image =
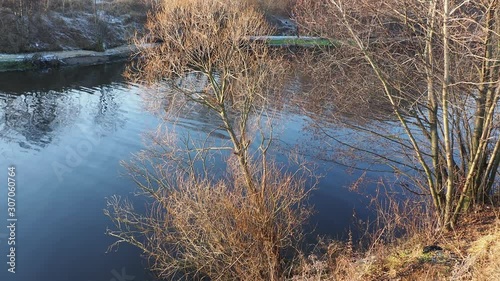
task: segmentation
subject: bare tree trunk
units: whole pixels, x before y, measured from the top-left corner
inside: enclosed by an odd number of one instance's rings
[[[453,153],[451,141],[450,123],[449,100],[450,70],[450,53],[449,44],[450,42],[448,25],[450,13],[449,8],[449,0],[444,0],[443,31],[443,48],[444,66],[442,96],[443,121],[444,133],[445,152],[447,169],[446,198],[443,223],[446,228],[451,227],[450,222],[451,222],[454,186],[454,177],[455,173],[454,168]]]
[[[435,178],[435,187],[430,189],[431,194],[436,210],[438,213],[438,218],[442,219],[442,214],[440,214],[440,210],[442,210],[442,204],[440,195],[442,183],[442,175],[440,167],[440,153],[439,142],[438,119],[437,115],[438,111],[434,86],[435,81],[434,66],[434,53],[432,43],[434,39],[434,29],[436,13],[436,1],[431,0],[429,3],[428,24],[430,28],[427,31],[426,46],[425,51],[427,84],[428,100],[429,123],[431,139],[431,153]]]

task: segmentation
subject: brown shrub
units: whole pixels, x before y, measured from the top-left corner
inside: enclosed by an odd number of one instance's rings
[[[115,223],[115,229],[107,232],[118,239],[115,245],[124,242],[132,244],[142,249],[151,262],[151,269],[162,278],[175,278],[180,277],[216,280],[283,280],[288,274],[303,234],[301,227],[310,212],[305,205],[306,196],[305,181],[300,172],[290,174],[282,171],[265,158],[273,136],[264,124],[269,117],[266,113],[268,99],[273,98],[274,88],[281,88],[277,78],[283,67],[267,46],[245,40],[248,35],[265,35],[270,29],[264,19],[263,13],[254,6],[241,1],[171,0],[163,2],[163,6],[149,18],[147,28],[149,33],[137,41],[141,58],[136,66],[137,70],[128,73],[138,81],[158,86],[160,101],[154,106],[164,110],[169,118],[175,118],[198,105],[197,113],[211,114],[221,126],[208,134],[207,140],[198,142],[189,139],[184,150],[177,150],[178,142],[169,134],[157,137],[155,142],[168,151],[153,152],[141,158],[152,170],[135,165],[129,166],[140,188],[152,201],[152,211],[143,216],[135,212],[131,205],[115,197],[110,200],[106,213]],[[209,160],[218,151],[227,151],[228,169],[218,176]],[[222,144],[212,143],[209,136],[213,133],[223,134],[226,140]],[[258,147],[251,149],[253,142]]]
[[[116,197],[109,199],[106,213],[114,222],[116,230],[108,230],[108,234],[118,239],[114,246],[126,241],[142,249],[151,262],[151,269],[162,278],[184,277],[197,278],[207,277],[211,280],[274,280],[282,280],[290,269],[291,263],[302,236],[302,226],[311,211],[304,205],[307,194],[304,188],[304,180],[282,172],[274,167],[268,167],[266,174],[267,188],[263,191],[265,200],[261,201],[253,194],[248,193],[242,176],[232,174],[231,178],[214,182],[204,178],[198,179],[192,176],[176,176],[175,180],[147,175],[146,182],[156,181],[154,185],[141,185],[141,190],[147,193],[154,203],[149,213],[143,216],[137,213],[131,204]]]

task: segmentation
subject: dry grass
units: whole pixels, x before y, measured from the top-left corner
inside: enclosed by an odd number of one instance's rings
[[[500,249],[500,207],[486,206],[462,218],[456,229],[449,231],[439,229],[432,210],[427,208],[432,203],[398,199],[384,185],[371,202],[377,213],[377,220],[364,225],[365,234],[358,245],[350,239],[346,242],[332,241],[321,241],[313,252],[302,258],[301,263],[297,265],[293,281],[334,280],[446,280],[500,280],[500,260],[498,256]],[[437,244],[442,250],[424,252],[424,247]]]
[[[453,268],[452,276],[454,280],[500,280],[500,259],[498,259],[498,254],[500,250],[500,222],[498,214],[491,208],[488,210],[479,212],[471,216],[465,223],[466,225],[456,235],[462,238],[457,245],[461,252],[462,260]],[[500,209],[495,209],[498,213]]]
[[[255,2],[258,6],[268,14],[281,15],[285,16],[290,15],[294,5],[296,1],[294,0],[246,0],[250,2]]]
[[[500,260],[498,256],[500,249],[500,220],[498,214],[499,209],[489,208],[468,216],[458,228],[449,232],[438,232],[416,226],[429,223],[423,222],[418,217],[413,221],[406,222],[414,225],[409,228],[414,230],[398,238],[393,238],[381,243],[379,239],[372,240],[372,244],[367,248],[353,249],[350,243],[332,242],[320,244],[318,253],[303,259],[293,280],[298,281],[329,280],[462,280],[500,280]],[[444,250],[424,253],[423,248],[428,245],[439,245]],[[393,233],[391,230],[379,230],[374,233]],[[398,214],[390,218],[396,220],[402,215]]]

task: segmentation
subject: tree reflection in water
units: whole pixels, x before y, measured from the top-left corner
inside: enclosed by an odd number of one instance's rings
[[[78,116],[87,115],[86,120],[92,120],[94,130],[103,134],[114,132],[123,125],[124,119],[121,113],[119,104],[116,100],[119,92],[112,90],[124,81],[120,76],[126,66],[122,63],[116,64],[89,67],[69,68],[44,72],[20,72],[0,73],[0,139],[6,143],[16,143],[22,148],[32,150],[39,150],[45,147],[57,139],[58,132],[74,125]]]

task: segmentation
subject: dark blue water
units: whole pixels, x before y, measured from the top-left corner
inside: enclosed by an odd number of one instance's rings
[[[141,100],[142,89],[125,83],[121,76],[123,64],[56,70],[44,73],[26,72],[0,74],[0,280],[19,281],[127,281],[154,280],[145,269],[148,265],[140,256],[140,251],[130,246],[123,246],[116,252],[105,253],[114,239],[105,235],[106,228],[111,226],[111,222],[103,214],[107,198],[115,194],[132,198],[138,206],[144,205],[141,199],[133,196],[135,186],[120,163],[131,159],[133,154],[145,147],[143,135],[155,129],[160,121],[144,109]],[[345,190],[361,173],[348,174],[345,170],[330,163],[316,161],[319,173],[324,175],[311,200],[317,211],[311,222],[317,233],[341,236],[353,222],[353,209],[364,215],[366,201],[361,197]],[[303,128],[307,126],[308,118],[295,113],[282,111],[275,122],[281,126],[277,133],[280,145],[274,157],[286,163],[286,151],[292,149],[298,144],[311,141],[311,135]],[[15,274],[8,272],[8,257],[9,253],[7,219],[7,180],[9,167],[15,167],[16,193],[16,229]],[[207,115],[199,113],[184,116],[179,124],[183,131],[197,133],[211,132],[218,124]],[[217,138],[225,138],[223,132]]]

